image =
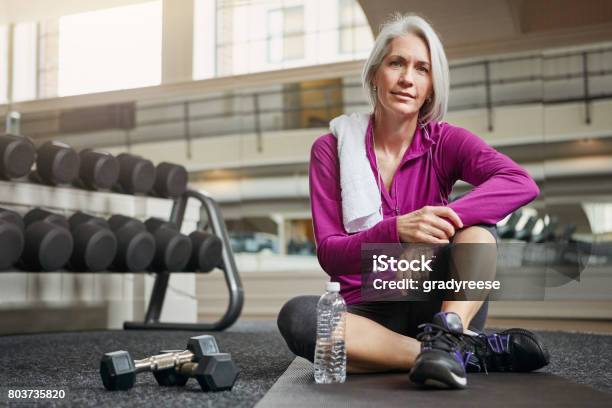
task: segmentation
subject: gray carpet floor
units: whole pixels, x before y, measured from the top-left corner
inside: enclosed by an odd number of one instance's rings
[[[0,338],[0,392],[0,405],[7,402],[7,389],[63,389],[66,393],[66,400],[40,401],[36,406],[111,407],[161,406],[236,407],[251,407],[267,392],[295,357],[289,350],[272,322],[257,323],[238,323],[227,331],[213,333],[222,352],[230,352],[241,372],[232,391],[213,393],[203,393],[195,380],[190,380],[184,388],[160,388],[151,373],[138,374],[135,386],[131,390],[110,392],[104,389],[99,374],[99,358],[106,352],[117,350],[127,350],[136,360],[156,353],[161,349],[184,349],[189,337],[203,333],[164,331],[108,331],[5,336]]]
[[[152,375],[145,373],[138,376],[135,387],[129,391],[108,392],[103,388],[99,374],[99,359],[103,353],[116,350],[127,350],[136,358],[142,358],[168,348],[184,348],[188,337],[202,333],[155,331],[109,331],[58,333],[6,336],[0,337],[0,405],[7,405],[7,389],[63,389],[66,393],[66,399],[38,401],[38,406],[187,406],[234,407],[251,407],[260,400],[289,365],[294,357],[286,346],[273,322],[239,322],[227,331],[214,334],[222,351],[231,353],[241,372],[233,390],[216,393],[202,393],[196,381],[191,380],[185,388],[162,388],[157,385]],[[612,392],[612,336],[595,334],[542,332],[542,336],[552,355],[551,364],[544,370],[603,391]],[[22,405],[13,400],[11,406]]]

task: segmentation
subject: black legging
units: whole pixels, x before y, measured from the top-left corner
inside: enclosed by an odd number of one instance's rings
[[[431,322],[432,318],[441,308],[441,302],[394,302],[375,302],[352,305],[348,306],[348,312],[368,318],[395,332],[414,338],[418,332],[418,325]],[[316,326],[317,322],[316,309],[319,296],[299,296],[290,300],[282,307],[277,320],[278,327],[288,346],[293,353],[313,362],[316,339]],[[481,331],[484,327],[488,310],[488,301],[485,301],[471,322],[470,328]]]
[[[362,303],[348,306],[348,312],[368,318],[397,333],[411,337],[415,337],[419,331],[418,326],[423,323],[430,323],[433,317],[441,308],[442,300],[432,300],[428,301],[395,301]],[[278,327],[288,346],[294,354],[313,361],[316,338],[316,308],[319,297],[315,296],[299,296],[290,300],[284,305],[279,313],[277,321]],[[488,301],[485,301],[471,322],[469,329],[481,331],[484,327],[488,311]],[[498,236],[494,225],[478,225],[489,231],[497,240]],[[446,274],[446,270],[438,270],[442,275]]]

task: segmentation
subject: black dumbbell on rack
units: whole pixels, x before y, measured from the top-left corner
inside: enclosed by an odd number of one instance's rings
[[[533,232],[530,238],[531,242],[538,243],[551,242],[556,240],[555,232],[557,228],[558,224],[558,218],[554,216],[546,215],[542,220],[542,226],[541,230],[537,233]]]
[[[139,156],[125,153],[117,155],[117,160],[119,164],[119,172],[118,183],[115,185],[114,190],[121,193],[130,194],[146,194],[150,192],[155,182],[156,176],[156,169],[152,162]]]
[[[96,272],[104,270],[108,268],[115,258],[117,247],[117,240],[108,223],[104,219],[87,214],[79,211],[73,214],[68,220],[74,241],[74,248],[69,265],[69,269],[77,271],[83,271]]]
[[[20,266],[26,270],[37,271],[52,271],[57,270],[65,266],[70,258],[73,250],[73,239],[69,230],[69,224],[65,217],[39,208],[35,208],[27,213],[23,219],[25,226],[25,244],[21,259]]]
[[[521,228],[515,228],[514,238],[518,240],[530,241],[535,226],[538,220],[537,216],[533,216],[529,215],[531,216],[527,216],[527,219]]]
[[[229,354],[219,352],[219,348],[213,336],[207,335],[203,335],[190,338],[186,350],[163,353],[140,360],[133,360],[127,351],[119,351],[103,354],[100,365],[100,373],[104,387],[108,390],[127,390],[133,387],[137,373],[152,371],[159,385],[166,386],[185,385],[190,376],[198,375],[197,379],[205,384],[201,389],[214,391],[231,389],[238,375],[238,371]],[[199,363],[198,369],[190,365],[181,374],[181,365],[194,362]]]
[[[111,265],[111,269],[117,271],[132,272],[145,271],[151,263],[155,254],[156,248],[155,240],[152,234],[148,232],[144,224],[139,220],[129,217],[121,215],[114,215],[109,218],[108,223],[117,240],[117,249],[115,257]]]
[[[215,235],[200,230],[196,230],[189,234],[192,245],[192,252],[188,263],[186,267],[186,271],[192,271],[209,272],[221,264],[223,247],[221,239]]]
[[[184,166],[165,162],[157,164],[155,180],[152,192],[152,195],[165,198],[175,198],[180,196],[185,192],[187,188],[188,174]]]
[[[119,161],[111,154],[106,152],[89,149],[84,149],[79,153],[80,165],[78,177],[74,184],[78,187],[91,190],[109,190],[116,184],[119,176]]]
[[[0,178],[6,180],[10,180],[26,176],[30,171],[35,160],[36,150],[31,140],[25,137],[8,134],[4,134],[0,136]]]
[[[16,212],[9,210],[0,208],[0,270],[4,270],[12,267],[21,255],[24,247],[24,225],[22,219]]]
[[[500,238],[509,239],[514,237],[515,229],[522,216],[522,210],[519,209],[511,214],[505,224],[497,227],[497,231]]]
[[[192,242],[190,238],[180,232],[175,224],[156,218],[150,218],[145,221],[145,225],[147,229],[155,238],[156,248],[155,255],[149,269],[156,271],[163,271],[174,272],[183,270],[189,261],[192,251]]]
[[[30,174],[30,179],[37,182],[53,186],[73,183],[79,173],[80,159],[75,149],[68,145],[57,141],[51,141],[45,143],[37,149],[36,170]]]

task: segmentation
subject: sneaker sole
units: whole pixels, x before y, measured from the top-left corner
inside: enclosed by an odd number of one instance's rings
[[[426,361],[428,362],[423,362],[413,368],[410,372],[409,378],[414,383],[424,386],[443,389],[462,389],[466,387],[468,378],[459,376],[453,373],[444,365],[436,363],[432,361]]]

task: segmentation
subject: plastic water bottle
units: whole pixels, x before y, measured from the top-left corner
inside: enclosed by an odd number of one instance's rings
[[[339,293],[340,287],[339,282],[328,282],[326,285],[326,293],[322,295],[317,305],[317,335],[314,362],[314,374],[316,383],[322,384],[339,383],[343,383],[346,378],[345,322],[347,309],[345,301]]]

